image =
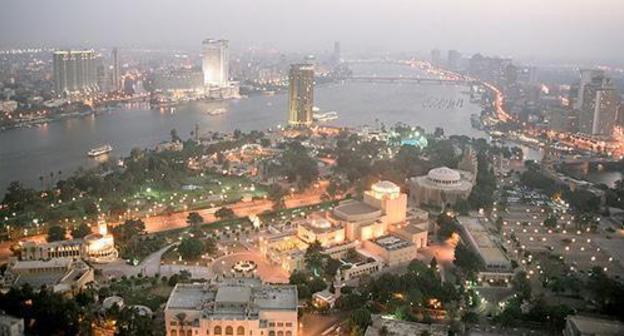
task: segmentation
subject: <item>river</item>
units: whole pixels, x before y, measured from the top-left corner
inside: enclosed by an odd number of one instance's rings
[[[96,116],[90,116],[53,122],[41,127],[8,130],[0,134],[0,192],[12,181],[19,180],[29,186],[36,187],[41,186],[40,176],[45,176],[44,183],[58,178],[58,172],[62,171],[61,178],[69,175],[79,167],[94,167],[98,162],[85,155],[89,148],[108,143],[114,147],[111,157],[127,156],[133,147],[151,147],[169,138],[170,129],[175,128],[181,137],[186,138],[198,123],[200,134],[210,131],[263,130],[287,122],[287,98],[285,94],[277,94],[273,96],[253,96],[243,99],[211,103],[196,103],[165,110],[151,110],[146,104],[129,104]],[[315,88],[315,104],[322,112],[337,111],[339,118],[328,123],[332,125],[349,126],[374,125],[378,123],[392,125],[398,122],[421,126],[431,132],[436,127],[443,127],[447,135],[460,134],[476,137],[485,137],[485,133],[471,127],[470,114],[480,113],[480,106],[470,103],[465,86],[406,83],[367,83],[346,82],[323,85]],[[395,76],[400,75],[421,75],[418,70],[398,65],[353,65],[355,75]],[[463,101],[463,106],[431,106],[439,99]],[[226,112],[220,115],[212,116],[207,113],[218,108],[225,108]],[[49,178],[52,171],[56,177]]]

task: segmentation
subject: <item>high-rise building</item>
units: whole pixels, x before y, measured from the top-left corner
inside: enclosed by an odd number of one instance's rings
[[[207,39],[202,42],[203,48],[203,58],[202,67],[204,78],[204,86],[223,87],[228,86],[229,78],[229,43],[227,40]]]
[[[435,66],[437,66],[441,64],[441,51],[438,49],[433,49],[431,52],[431,64]]]
[[[335,41],[334,44],[334,49],[332,57],[334,65],[335,64],[341,63],[342,59],[341,50],[341,46],[339,41]]]
[[[448,51],[448,55],[447,64],[449,69],[454,70],[458,70],[459,68],[462,56],[461,53],[456,50],[450,50]]]
[[[93,50],[85,50],[75,51],[56,51],[53,55],[53,67],[55,90],[57,94],[81,91],[97,90],[97,69],[98,57]]]
[[[118,49],[113,47],[112,52],[113,71],[112,74],[112,90],[116,91],[120,91],[121,87],[120,69],[119,66]]]
[[[620,98],[616,89],[611,79],[606,76],[601,71],[587,70],[581,71],[581,82],[579,86],[579,94],[576,102],[578,107],[578,123],[579,131],[586,134],[608,136],[612,135],[617,121]]]
[[[312,121],[313,100],[314,78],[314,66],[307,64],[294,64],[290,66],[289,75],[289,117],[288,121],[289,125],[297,127],[306,127],[311,125]]]

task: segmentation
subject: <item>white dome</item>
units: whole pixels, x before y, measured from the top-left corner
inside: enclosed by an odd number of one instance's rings
[[[310,221],[311,226],[312,226],[319,229],[327,229],[331,227],[331,223],[327,220],[324,218],[315,218]]]
[[[429,171],[427,176],[429,180],[431,180],[437,183],[442,183],[446,184],[459,183],[461,179],[460,174],[456,171],[447,167],[438,167],[440,168],[435,168]]]
[[[397,185],[392,182],[385,180],[376,183],[372,185],[371,189],[375,192],[377,193],[388,194],[399,193],[400,189]]]

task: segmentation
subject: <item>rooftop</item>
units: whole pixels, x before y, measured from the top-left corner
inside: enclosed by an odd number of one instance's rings
[[[604,336],[611,335],[624,335],[624,323],[618,321],[601,318],[586,316],[576,315],[572,315],[567,318],[569,323],[572,323],[581,334],[592,335],[600,335]]]
[[[360,201],[352,200],[350,201],[344,202],[334,208],[334,214],[338,217],[344,220],[350,220],[349,217],[352,216],[369,216],[374,217],[382,215],[382,211],[367,204]]]
[[[405,240],[397,236],[393,235],[384,235],[371,241],[376,244],[389,251],[401,249],[409,246],[414,245],[411,241]]]

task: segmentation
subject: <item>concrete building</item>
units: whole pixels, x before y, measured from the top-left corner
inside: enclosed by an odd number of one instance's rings
[[[563,336],[609,336],[624,335],[624,323],[614,320],[578,315],[569,315],[566,319],[566,325],[563,331]]]
[[[296,127],[307,127],[311,125],[313,120],[313,110],[314,82],[314,66],[306,64],[294,64],[290,66],[289,75],[289,116],[288,121],[289,125]]]
[[[225,336],[296,336],[298,332],[298,317],[297,313],[298,299],[296,286],[284,285],[275,286],[263,284],[260,280],[251,278],[236,278],[217,283],[187,284],[177,284],[171,293],[164,310],[166,335],[171,336],[187,336],[202,335]]]
[[[456,50],[449,50],[447,56],[447,65],[449,69],[455,71],[459,70],[459,69],[461,62],[462,57],[461,53]]]
[[[21,318],[17,318],[0,311],[0,335],[5,336],[20,336],[24,335],[24,320]]]
[[[485,227],[479,222],[479,218],[459,216],[461,217],[458,217],[463,237],[471,248],[477,253],[484,263],[486,272],[493,273],[501,273],[506,275],[511,275],[512,267],[509,259],[498,245],[493,241]]]
[[[120,91],[122,86],[120,72],[120,66],[119,62],[118,47],[117,49],[116,47],[112,49],[112,53],[111,54],[113,66],[111,79],[112,83],[112,87],[111,87],[113,91]]]
[[[109,263],[118,259],[118,252],[115,247],[113,236],[107,232],[107,225],[104,221],[100,220],[97,227],[97,232],[87,235],[82,239],[66,240],[40,244],[31,241],[21,242],[19,245],[19,257],[21,261],[36,260],[45,260],[59,258],[69,258],[76,259],[81,258],[93,263]]]
[[[221,39],[220,40],[208,38],[202,42],[203,50],[202,67],[204,79],[204,86],[209,87],[227,87],[229,84],[229,41]]]
[[[101,62],[101,58],[96,55],[94,50],[73,50],[69,51],[57,51],[53,53],[53,66],[54,86],[57,94],[63,94],[77,92],[93,91],[97,90],[97,68],[98,62]]]
[[[60,293],[68,295],[73,295],[77,293],[88,284],[94,281],[94,270],[83,261],[65,257],[47,260],[15,261],[10,263],[3,277],[0,279],[3,290],[7,290],[13,287],[20,287],[28,283],[33,289],[38,289],[44,286],[51,289],[56,293]]]
[[[612,136],[617,123],[620,98],[616,88],[611,79],[605,76],[602,71],[592,70],[582,70],[577,101],[578,124],[579,132],[592,135]]]
[[[364,241],[363,246],[366,250],[375,255],[380,257],[388,267],[393,267],[407,264],[417,257],[417,248],[415,244],[396,235],[386,235],[379,238]]]
[[[466,199],[472,191],[474,175],[468,171],[455,170],[445,167],[440,167],[429,170],[428,175],[411,178],[409,183],[410,187],[410,197],[415,205],[426,205],[437,206],[443,208],[448,204],[453,204],[460,199]]]

